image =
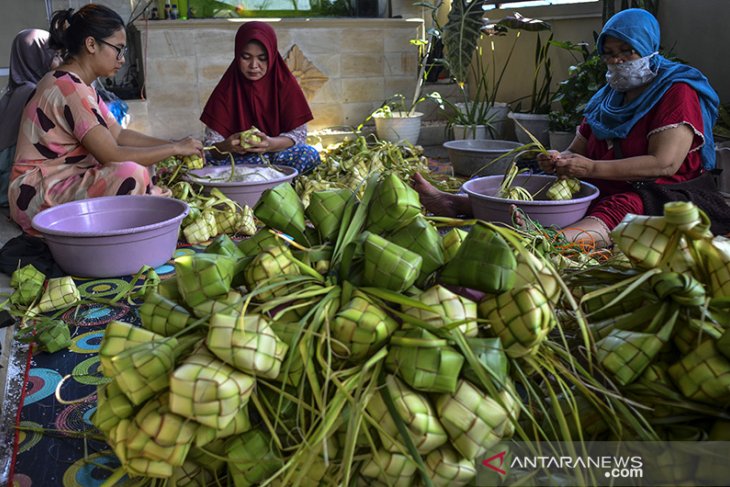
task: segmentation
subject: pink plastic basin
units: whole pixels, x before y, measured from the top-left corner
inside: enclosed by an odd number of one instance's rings
[[[556,176],[540,175],[523,175],[516,176],[512,186],[522,186],[532,194],[536,201],[521,201],[495,197],[503,180],[503,175],[497,175],[475,178],[466,182],[463,186],[463,190],[468,194],[475,217],[481,220],[511,224],[511,205],[515,205],[521,209],[532,219],[544,226],[550,226],[565,227],[581,219],[585,214],[590,204],[599,194],[599,190],[594,185],[581,181],[581,188],[572,200],[553,201],[539,198],[545,198],[544,193],[549,186],[556,180]]]
[[[157,267],[168,261],[175,252],[180,225],[189,210],[187,203],[175,199],[156,196],[134,195],[126,195],[86,199],[67,203],[47,209],[37,214],[32,221],[32,226],[43,235],[56,262],[67,274],[83,277],[113,277],[134,274],[144,265]]]
[[[242,206],[246,205],[253,208],[260,198],[262,193],[267,189],[272,188],[282,183],[292,181],[298,174],[297,169],[291,167],[278,165],[271,166],[283,173],[281,177],[258,182],[244,181],[223,182],[219,181],[206,181],[195,178],[189,180],[204,187],[207,194],[211,188],[217,188],[225,195]],[[199,169],[190,171],[190,174],[199,178],[208,176],[219,172],[226,168],[223,166],[209,166]],[[259,165],[239,164],[235,167],[262,167]]]

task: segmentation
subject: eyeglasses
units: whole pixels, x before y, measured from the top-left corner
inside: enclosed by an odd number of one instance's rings
[[[615,54],[604,54],[599,57],[604,63],[608,63],[609,61],[616,60],[626,61],[633,55],[638,53],[635,49],[630,49],[621,51]]]
[[[97,39],[99,42],[113,48],[117,53],[116,59],[118,60],[122,60],[125,56],[128,50],[128,46],[120,47],[119,47],[108,42],[100,39]]]

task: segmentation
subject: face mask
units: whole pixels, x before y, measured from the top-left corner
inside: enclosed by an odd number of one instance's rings
[[[651,71],[650,60],[656,53],[638,59],[615,64],[608,64],[607,67],[606,79],[609,85],[615,90],[621,92],[625,92],[645,85],[651,81],[656,77],[658,71]]]

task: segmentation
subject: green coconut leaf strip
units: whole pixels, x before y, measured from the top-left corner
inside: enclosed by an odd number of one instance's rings
[[[326,440],[340,420],[343,408],[351,397],[352,392],[356,387],[361,379],[361,374],[372,374],[372,371],[365,368],[374,363],[372,357],[362,368],[360,373],[349,379],[341,385],[327,404],[325,413],[320,423],[312,434],[307,436],[309,445],[318,445]],[[305,455],[307,448],[298,448],[280,471],[272,477],[276,477],[288,469],[287,475],[282,479],[283,485],[291,485],[291,477],[297,474],[297,469],[293,468],[301,461],[301,457]],[[378,358],[378,362],[382,361],[385,355],[381,353],[376,355]]]
[[[617,290],[625,287],[626,288],[613,299],[597,310],[593,311],[596,313],[602,311],[615,305],[621,301],[627,296],[635,292],[654,275],[662,273],[662,269],[655,268],[606,287],[602,287],[598,290],[592,291],[586,294],[581,298],[580,303],[593,299],[601,295],[614,292]]]
[[[299,292],[270,300],[265,303],[258,306],[257,309],[263,313],[270,311],[282,305],[295,301],[312,299],[313,302],[317,302],[320,296],[325,296],[338,286],[333,285],[324,287],[318,285],[314,285]],[[302,279],[295,279],[290,282],[293,283],[299,282],[301,281],[306,281]],[[300,278],[303,276],[294,276]]]
[[[379,174],[374,172],[367,180],[365,192],[349,223],[346,218],[343,218],[339,234],[334,247],[331,262],[333,268],[340,263],[344,248],[351,242],[358,238],[367,219],[367,208],[377,185]],[[353,207],[356,203],[353,201]],[[355,195],[352,199],[355,200]]]
[[[351,412],[349,419],[345,444],[343,447],[343,454],[342,461],[344,466],[343,477],[343,484],[348,486],[352,471],[353,461],[357,444],[357,439],[363,424],[366,406],[369,402],[375,392],[377,386],[377,382],[371,379],[366,381],[364,375],[358,388],[358,394],[353,398],[353,402],[350,404]],[[384,347],[372,357],[369,362],[375,357],[372,377],[379,377],[381,373],[384,358],[387,356],[387,351]],[[369,434],[366,428],[366,434],[369,438]],[[366,387],[363,389],[363,381]],[[370,440],[372,444],[372,438]]]
[[[579,374],[575,375],[571,374],[568,368],[561,362],[556,362],[556,367],[563,370],[563,375],[572,381],[587,398],[594,397],[593,405],[597,406],[601,404],[611,409],[604,417],[617,436],[621,438],[623,429],[621,422],[616,419],[621,418],[628,423],[635,432],[639,433],[644,441],[658,441],[659,438],[643,414],[636,409],[647,409],[639,403],[628,400],[615,390],[609,390],[605,388],[604,383],[609,383],[609,379],[606,375],[596,378],[578,363],[574,365]],[[578,362],[570,351],[556,346],[548,342],[551,351],[562,358],[564,362]],[[595,372],[601,373],[600,369],[594,368]],[[595,392],[599,392],[602,397],[596,396]]]
[[[265,405],[261,401],[257,394],[252,394],[249,401],[253,402],[267,430],[268,429],[272,439],[276,444],[277,448],[282,449],[284,445],[282,445],[279,437],[276,430],[269,417]]]
[[[546,361],[540,360],[538,361],[533,357],[526,359],[532,361],[533,369],[537,375],[541,377],[543,381],[544,389],[547,391],[550,403],[553,407],[557,408],[557,412],[552,416],[557,420],[559,431],[563,434],[557,438],[570,438],[570,430],[567,424],[559,402],[558,397],[554,390],[550,379],[562,381],[559,377],[553,374],[554,371]],[[578,455],[574,447],[574,442],[570,441],[565,441],[565,446],[568,450],[568,454],[574,458]],[[574,471],[577,476],[578,485],[587,485],[582,472],[578,469]],[[545,367],[552,374],[549,379],[541,367]],[[585,454],[585,445],[580,440],[581,449]],[[564,392],[572,395],[568,389],[560,387]],[[596,485],[594,480],[590,485]],[[540,403],[542,406],[542,399]]]
[[[156,277],[159,284],[159,278],[153,268],[144,264],[137,273],[127,282],[120,286],[119,291],[111,298],[101,298],[90,296],[85,299],[91,302],[102,304],[113,305],[125,297],[129,304],[134,304],[132,300],[137,297],[143,296],[147,289],[146,283],[148,279],[154,280]],[[145,275],[145,282],[138,292],[133,292],[137,286],[137,282]]]
[[[523,412],[529,419],[528,426],[532,428],[532,434],[527,434],[520,423],[517,423],[516,432],[520,438],[526,441],[536,438],[549,438],[542,426],[533,413],[534,410],[539,410],[540,415],[548,419],[550,418],[549,413],[543,402],[543,395],[539,389],[536,389],[533,383],[523,369],[521,363],[513,361],[515,380],[521,384],[527,393],[527,405],[523,408]]]
[[[435,311],[432,307],[414,299],[408,297],[402,294],[384,288],[362,287],[359,290],[376,298],[403,306],[413,307],[434,313]]]
[[[386,406],[399,432],[400,438],[407,448],[409,454],[418,467],[422,482],[427,487],[434,487],[427,470],[422,457],[416,448],[403,420],[397,410],[390,393],[389,388],[386,386],[385,375],[381,370],[379,380],[381,395]]]

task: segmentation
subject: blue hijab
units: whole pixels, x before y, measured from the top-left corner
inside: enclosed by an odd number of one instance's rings
[[[697,92],[703,119],[703,131],[705,142],[701,150],[703,165],[705,169],[715,168],[715,150],[712,130],[718,115],[719,98],[704,75],[698,70],[687,65],[671,61],[658,54],[651,58],[651,69],[659,72],[655,79],[649,83],[639,97],[623,106],[624,94],[614,90],[607,84],[594,95],[586,106],[584,114],[593,132],[598,139],[625,138],[636,123],[654,107],[673,84],[680,82],[686,83]],[[616,14],[606,23],[597,41],[598,52],[602,54],[605,38],[609,36],[619,39],[629,44],[643,57],[658,51],[660,40],[659,24],[653,15],[642,9],[627,9]]]

